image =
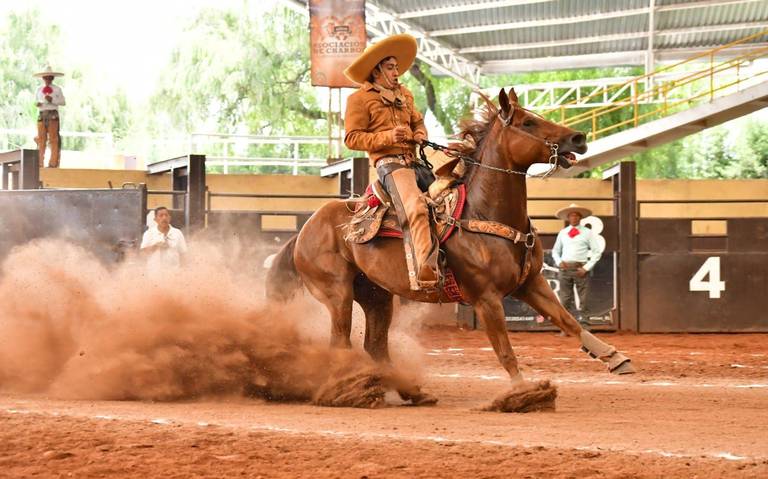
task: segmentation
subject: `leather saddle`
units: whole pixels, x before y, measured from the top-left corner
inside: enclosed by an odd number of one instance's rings
[[[353,200],[354,212],[349,222],[344,225],[346,241],[359,244],[368,242],[377,237],[402,238],[402,230],[389,195],[380,181],[370,184],[362,198]],[[441,243],[445,242],[456,227],[452,220],[460,219],[466,198],[465,184],[456,184],[455,180],[452,184],[444,186],[439,192],[430,187],[430,193],[434,192],[434,196],[425,192],[426,200],[430,208],[430,215],[434,230]]]

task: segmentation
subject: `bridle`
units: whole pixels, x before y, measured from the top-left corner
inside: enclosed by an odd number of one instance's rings
[[[422,141],[420,148],[420,153],[423,153],[423,147],[428,146],[431,148],[442,152],[451,157],[460,159],[469,165],[478,167],[511,175],[519,175],[529,177],[542,178],[546,178],[552,175],[559,167],[558,162],[558,156],[559,144],[552,142],[546,138],[541,138],[517,127],[512,125],[514,114],[514,109],[512,114],[505,118],[500,110],[497,115],[498,119],[503,123],[503,127],[514,129],[517,133],[545,144],[550,150],[550,154],[548,158],[549,169],[542,173],[534,174],[530,174],[510,168],[501,168],[481,163],[455,149],[426,140]]]

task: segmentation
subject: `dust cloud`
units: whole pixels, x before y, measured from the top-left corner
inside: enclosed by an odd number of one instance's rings
[[[394,330],[391,339],[395,368],[375,364],[359,347],[348,350],[332,350],[327,347],[329,322],[324,308],[306,295],[287,305],[267,304],[260,268],[243,268],[243,262],[237,260],[237,249],[213,242],[198,241],[181,269],[153,271],[137,256],[117,266],[105,266],[85,250],[61,239],[35,240],[13,250],[4,262],[0,274],[0,391],[48,394],[55,397],[118,400],[172,400],[240,395],[276,400],[298,400],[338,406],[374,407],[383,405],[385,391],[395,389],[412,391],[419,374],[420,348],[406,332]],[[359,317],[355,324],[355,340],[362,336]],[[401,321],[408,331],[414,328],[413,322]]]

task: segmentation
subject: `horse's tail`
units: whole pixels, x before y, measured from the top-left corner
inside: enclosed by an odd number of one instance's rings
[[[294,253],[298,234],[287,242],[276,255],[273,259],[267,274],[266,289],[267,299],[275,301],[286,302],[292,299],[298,289],[303,285],[295,265],[294,260]]]

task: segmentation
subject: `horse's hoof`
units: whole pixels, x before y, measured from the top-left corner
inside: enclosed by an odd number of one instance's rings
[[[430,394],[425,393],[421,393],[410,398],[412,406],[433,406],[437,404],[438,398]]]
[[[621,364],[610,371],[611,374],[619,375],[634,374],[636,371],[631,363],[630,359],[627,359],[621,363]]]
[[[522,413],[540,411],[554,411],[557,394],[557,389],[548,381],[540,381],[538,382],[526,382],[516,385],[509,391],[496,398],[491,405],[485,407],[481,410],[487,411],[506,412],[517,412]]]
[[[422,392],[419,387],[409,390],[399,390],[398,393],[403,401],[410,402],[410,405],[415,406],[430,406],[434,405],[439,401],[436,397],[430,394]]]

